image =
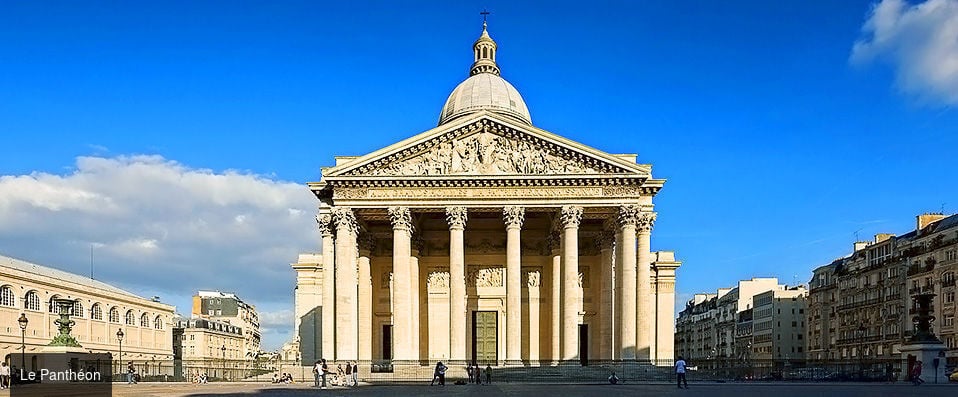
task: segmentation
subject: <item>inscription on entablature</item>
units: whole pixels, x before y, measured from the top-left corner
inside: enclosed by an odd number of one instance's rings
[[[334,189],[334,199],[409,199],[476,198],[480,199],[491,198],[566,198],[605,197],[604,188],[600,187],[531,187],[515,188],[501,187],[479,188],[424,188],[415,187],[393,188],[340,188]]]

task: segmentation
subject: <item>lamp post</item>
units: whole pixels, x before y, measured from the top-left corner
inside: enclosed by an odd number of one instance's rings
[[[860,367],[859,370],[859,377],[861,381],[864,377],[864,341],[866,332],[866,328],[863,322],[858,329],[859,337],[859,351],[858,351]]]
[[[118,372],[122,370],[122,342],[124,335],[122,329],[118,329],[116,333],[116,335],[118,342],[119,349],[118,366],[117,370]]]
[[[17,319],[18,323],[21,330],[21,371],[26,368],[25,355],[25,331],[28,325],[29,320],[25,315],[25,313],[21,313],[21,316]]]
[[[223,375],[224,381],[226,378],[226,348],[225,343],[221,348],[223,360]]]

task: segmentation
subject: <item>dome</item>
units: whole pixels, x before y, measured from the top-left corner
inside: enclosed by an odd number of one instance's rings
[[[474,55],[474,62],[470,70],[470,77],[461,83],[452,91],[440,113],[439,126],[464,115],[484,110],[490,111],[510,117],[518,121],[531,125],[531,117],[527,107],[517,90],[509,83],[499,76],[500,72],[496,61],[497,44],[489,35],[487,31],[487,25],[484,20],[482,33],[473,45]]]
[[[489,73],[478,73],[468,78],[457,86],[449,96],[440,114],[439,126],[464,115],[483,110],[487,110],[514,118],[527,124],[531,125],[531,117],[527,107],[519,93],[510,83],[495,74]]]

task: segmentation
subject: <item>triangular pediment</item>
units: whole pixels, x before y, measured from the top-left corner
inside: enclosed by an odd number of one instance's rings
[[[446,124],[366,155],[345,162],[324,170],[324,177],[434,177],[477,176],[557,176],[614,175],[651,176],[648,165],[640,165],[537,128],[519,124],[489,112],[481,112],[455,123]]]

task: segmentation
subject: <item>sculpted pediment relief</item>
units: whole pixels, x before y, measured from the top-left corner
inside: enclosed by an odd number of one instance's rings
[[[542,175],[649,174],[643,166],[628,163],[606,154],[538,129],[527,130],[506,126],[492,119],[483,118],[450,131],[434,130],[330,170],[329,176],[420,176]]]

